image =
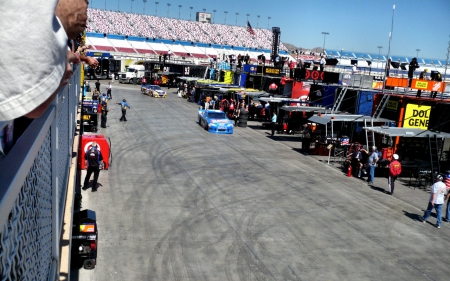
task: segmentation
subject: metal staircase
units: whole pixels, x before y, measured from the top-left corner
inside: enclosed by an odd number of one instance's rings
[[[366,141],[366,145],[367,149],[371,149],[375,144],[375,133],[372,131],[369,132],[366,128],[365,133]],[[364,127],[373,127],[373,119],[371,119],[369,125],[367,119],[365,119],[364,122]]]
[[[390,97],[390,95],[388,94],[384,94],[374,113],[372,117],[376,119],[380,118],[381,115],[384,109],[385,108]]]
[[[347,87],[343,88],[342,88],[335,102],[331,111],[331,113],[334,113],[340,109],[340,106],[343,100],[348,89]]]
[[[432,179],[433,179],[435,174],[440,173],[440,150],[442,142],[440,139],[438,139],[436,135],[428,135],[429,145],[430,159],[431,171]]]

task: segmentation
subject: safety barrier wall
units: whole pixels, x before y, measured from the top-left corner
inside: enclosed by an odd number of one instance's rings
[[[74,66],[74,73],[69,84],[60,93],[44,115],[32,122],[5,158],[0,160],[0,280],[55,280],[58,275],[60,256],[60,242],[63,214],[69,178],[69,172],[72,156],[72,148],[75,132],[77,111],[80,89],[80,68]]]

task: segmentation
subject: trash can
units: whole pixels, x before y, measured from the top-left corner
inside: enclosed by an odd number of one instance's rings
[[[96,264],[98,239],[98,232],[96,220],[96,215],[95,211],[89,210],[87,209],[74,213],[72,229],[72,246],[71,250],[72,258],[72,264],[78,266],[82,266],[86,269],[94,269]]]
[[[107,170],[111,162],[111,151],[110,146],[111,148],[110,140],[106,139],[104,135],[100,134],[85,133],[81,137],[80,145],[78,153],[78,170],[85,170],[85,160],[84,162],[86,152],[91,148],[91,145],[94,141],[97,142],[99,151],[102,153],[103,159],[105,163],[105,167],[103,169]]]

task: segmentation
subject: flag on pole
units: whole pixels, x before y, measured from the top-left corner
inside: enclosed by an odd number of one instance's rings
[[[247,30],[250,34],[255,35],[255,33],[250,24],[248,20],[247,23]]]

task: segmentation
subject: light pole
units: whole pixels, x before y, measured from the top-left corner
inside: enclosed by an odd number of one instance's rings
[[[330,35],[329,34],[328,32],[322,32],[322,33],[324,36],[324,40],[322,52],[325,54],[325,41],[326,35]]]
[[[250,15],[251,14],[246,14],[247,18],[247,22],[248,22],[248,18]],[[246,24],[247,24],[247,23],[246,22]]]
[[[105,1],[105,11],[106,9],[106,0]]]
[[[381,49],[384,47],[382,46],[377,46],[378,50],[379,48],[378,64],[380,63],[381,59]],[[379,64],[378,67],[379,68],[380,68]]]
[[[156,7],[155,14],[157,17],[157,6],[159,3],[160,2],[155,2]]]
[[[131,14],[132,12],[132,7],[134,0],[129,1],[131,2]]]
[[[447,68],[449,64],[450,48],[450,42],[449,40],[448,44],[446,60],[444,72],[443,82],[444,81],[447,79]],[[443,93],[442,91],[441,96],[441,100],[443,100],[444,91]]]
[[[178,5],[179,9],[179,20],[180,18],[180,12],[182,5]]]
[[[144,4],[144,11],[143,9],[144,12],[144,16],[145,14],[145,9],[147,0],[143,0]]]
[[[418,54],[421,50],[420,49],[416,49],[416,55],[417,53],[416,58],[418,59],[419,58]]]
[[[239,14],[239,13],[236,12],[235,15],[236,13],[236,18],[235,25],[237,25],[237,18]]]
[[[388,47],[387,60],[385,68],[385,71],[386,75],[384,75],[384,78],[382,90],[382,94],[384,95],[385,91],[387,76],[387,70],[390,57],[390,49],[392,37],[394,22],[395,9],[395,5],[393,5],[393,10],[391,22],[391,30],[389,34],[389,40]]]
[[[268,17],[268,28],[269,30],[270,22],[271,17]]]
[[[217,11],[218,10],[213,10],[213,23],[215,23],[215,14]]]
[[[120,0],[118,0],[118,12],[120,12]]]
[[[228,12],[229,11],[224,11],[225,17],[224,22],[226,25],[226,16]]]
[[[190,19],[191,21],[192,11],[193,7],[190,7]]]
[[[167,3],[168,8],[167,13],[167,17],[169,17],[169,9],[171,5],[170,3]]]
[[[260,15],[257,15],[257,28],[259,28],[259,21]]]

